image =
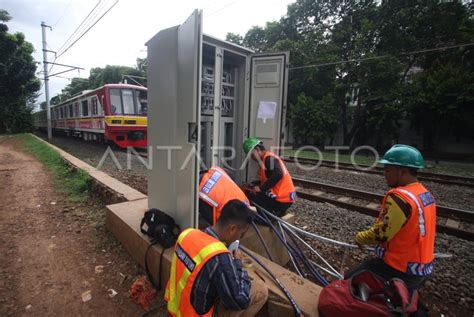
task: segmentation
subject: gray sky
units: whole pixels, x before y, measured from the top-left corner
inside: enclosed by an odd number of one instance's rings
[[[173,1],[147,0],[119,0],[118,4],[81,39],[55,62],[85,68],[84,72],[72,71],[61,76],[88,78],[90,68],[111,65],[135,66],[137,57],[146,57],[145,42],[162,29],[180,24],[196,9],[203,9],[204,33],[223,39],[228,32],[243,34],[254,25],[264,26],[267,21],[277,20],[286,13],[287,5],[293,0],[177,0]],[[0,8],[7,10],[13,19],[7,23],[11,33],[19,31],[24,33],[27,41],[31,42],[35,48],[34,56],[37,61],[42,62],[41,20],[54,28],[47,32],[48,49],[57,51],[75,30],[99,0],[0,0]],[[69,83],[69,79],[57,78],[50,78],[50,95],[55,96]],[[115,0],[101,0],[99,7],[104,7],[103,12],[115,2]],[[54,67],[53,72],[61,71],[66,68]],[[44,101],[44,89],[38,101]],[[50,62],[54,57],[51,53],[49,57]],[[42,70],[42,64],[37,67]]]

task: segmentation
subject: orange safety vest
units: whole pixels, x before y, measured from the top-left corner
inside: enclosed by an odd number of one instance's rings
[[[200,183],[199,190],[199,197],[213,207],[213,224],[215,224],[221,213],[223,208],[228,201],[236,199],[241,201],[248,206],[251,206],[245,194],[223,169],[219,167],[212,167],[203,177]]]
[[[178,237],[171,265],[170,274],[165,293],[165,299],[167,303],[168,312],[173,316],[180,317],[205,316],[212,316],[214,308],[213,306],[205,315],[199,315],[191,304],[191,294],[195,280],[201,270],[207,261],[218,254],[229,252],[226,246],[222,242],[207,234],[197,229],[189,228],[181,233]]]
[[[434,248],[436,229],[436,203],[431,193],[420,183],[414,183],[404,186],[395,188],[387,192],[382,203],[380,218],[384,212],[384,208],[387,197],[392,193],[397,195],[410,204],[412,211],[404,226],[395,235],[391,240],[375,248],[376,254],[387,264],[393,268],[405,273],[413,275],[422,276],[430,275],[433,270]]]
[[[262,185],[264,184],[267,179],[265,172],[266,170],[265,165],[265,161],[267,157],[271,156],[277,159],[278,162],[283,173],[283,176],[277,184],[266,193],[270,198],[274,199],[279,202],[285,203],[294,202],[296,199],[296,193],[295,188],[293,184],[292,179],[284,163],[279,156],[271,152],[266,151],[262,160],[260,163],[260,167],[258,172],[258,176]]]

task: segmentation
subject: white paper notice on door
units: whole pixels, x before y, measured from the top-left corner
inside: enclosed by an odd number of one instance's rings
[[[261,101],[260,100],[258,109],[257,118],[262,119],[264,124],[265,124],[267,119],[274,119],[276,111],[277,106],[277,102],[265,101]]]

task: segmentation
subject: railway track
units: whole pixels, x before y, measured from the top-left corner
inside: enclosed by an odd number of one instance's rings
[[[294,186],[297,186],[297,193],[299,197],[313,201],[324,202],[372,216],[378,216],[379,212],[380,204],[384,196],[376,193],[349,188],[317,182],[307,180],[293,177]],[[437,207],[437,232],[444,233],[471,241],[474,241],[474,231],[468,228],[474,228],[474,211],[460,209],[439,205]],[[343,163],[339,163],[341,169],[356,170],[351,164]],[[379,167],[377,169],[366,171],[373,174],[383,174],[383,169]],[[308,159],[299,159],[300,163],[310,164],[314,164],[314,160]],[[334,162],[324,161],[320,165],[334,167]],[[139,156],[148,157],[147,152],[138,152]],[[295,162],[292,156],[289,161],[286,157],[286,161]],[[423,177],[424,180],[436,180]],[[446,175],[450,177],[456,177],[451,175]],[[466,186],[465,182],[462,186]],[[474,187],[474,182],[471,186]]]
[[[302,198],[313,201],[324,202],[372,216],[378,216],[380,205],[384,195],[377,194],[370,192],[321,183],[293,177],[293,181],[297,191],[297,195]],[[473,228],[474,218],[474,212],[460,209],[443,206],[437,206],[437,232],[444,233],[468,240],[469,241],[474,241],[474,232],[468,229]]]
[[[474,188],[474,177],[467,177],[447,174],[437,173],[432,173],[419,171],[418,174],[418,179],[425,181],[431,181],[439,183],[446,184],[462,186]],[[295,163],[297,162],[301,164],[310,165],[315,165],[320,164],[320,166],[335,168],[336,166],[336,162],[323,160],[319,161],[314,159],[304,158],[296,158],[292,156],[283,158],[286,162]],[[338,162],[337,164],[339,169],[344,170],[352,171],[362,173],[383,175],[383,168],[378,166],[368,169],[362,169],[354,167],[351,163]]]

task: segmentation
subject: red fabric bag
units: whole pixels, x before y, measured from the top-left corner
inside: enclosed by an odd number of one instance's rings
[[[324,288],[319,297],[318,309],[321,316],[328,317],[348,317],[367,316],[376,317],[399,316],[409,316],[417,311],[419,296],[416,290],[411,295],[405,284],[402,280],[394,278],[386,282],[380,277],[369,271],[362,271],[349,279],[334,281]]]

